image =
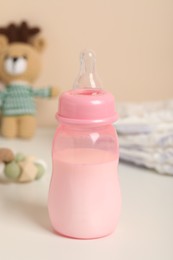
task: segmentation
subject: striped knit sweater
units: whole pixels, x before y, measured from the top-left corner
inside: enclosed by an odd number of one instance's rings
[[[0,92],[0,110],[3,116],[15,116],[22,115],[35,114],[36,111],[34,99],[36,97],[50,97],[51,93],[51,88],[45,88],[35,89],[28,85],[24,83],[19,83],[15,82],[17,83],[12,83],[6,86],[5,90]]]

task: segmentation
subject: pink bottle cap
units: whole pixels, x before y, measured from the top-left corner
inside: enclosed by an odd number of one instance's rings
[[[112,94],[101,89],[101,85],[99,80],[95,72],[95,54],[91,51],[83,51],[80,56],[81,58],[81,66],[79,75],[75,81],[73,89],[65,92],[60,95],[58,112],[55,117],[61,122],[71,124],[83,124],[87,125],[98,124],[107,124],[112,123],[118,119],[118,116],[115,110],[115,103],[114,98]]]

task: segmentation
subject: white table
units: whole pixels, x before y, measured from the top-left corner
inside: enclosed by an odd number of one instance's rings
[[[54,129],[40,129],[35,138],[29,141],[15,140],[7,140],[0,138],[0,146],[7,146],[15,150],[38,156],[44,159],[48,164],[48,173],[39,181],[27,184],[6,184],[0,183],[0,260],[98,260],[165,260],[173,260],[173,177],[161,176],[153,172],[123,164],[119,165],[119,172],[123,201],[123,207],[120,222],[116,231],[113,235],[105,238],[94,240],[78,240],[61,237],[53,233],[49,221],[47,209],[47,200],[48,190],[51,173],[51,145]]]

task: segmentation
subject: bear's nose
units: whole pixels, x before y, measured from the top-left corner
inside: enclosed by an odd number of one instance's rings
[[[18,60],[18,57],[14,57],[12,58],[14,63],[15,62]]]

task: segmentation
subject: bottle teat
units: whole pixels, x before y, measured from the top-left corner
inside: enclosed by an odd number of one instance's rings
[[[99,89],[101,88],[101,84],[99,79],[97,75],[95,70],[95,66],[96,60],[94,52],[90,50],[85,50],[81,52],[80,57],[80,70],[79,74],[74,83],[74,84],[73,88],[76,89]]]
[[[93,125],[103,125],[110,124],[115,121],[116,121],[118,117],[115,108],[114,96],[110,93],[104,90],[102,90],[99,78],[97,76],[95,70],[95,56],[93,52],[89,50],[86,50],[81,53],[80,57],[81,65],[79,74],[74,84],[74,88],[70,90],[64,92],[60,95],[58,112],[56,116],[59,121],[69,124],[78,125],[84,125],[88,126]]]

